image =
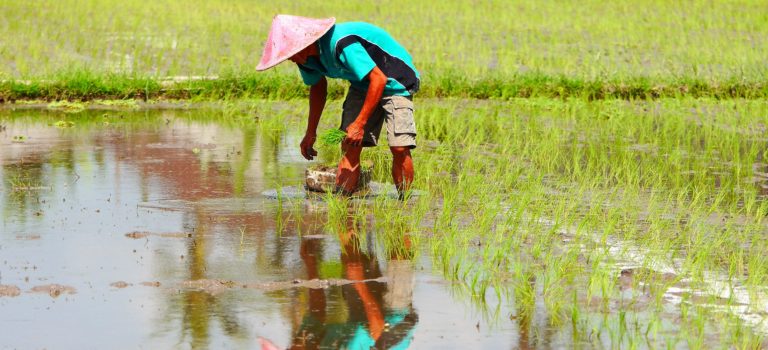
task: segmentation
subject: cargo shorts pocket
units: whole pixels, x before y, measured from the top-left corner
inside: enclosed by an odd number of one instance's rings
[[[391,114],[393,131],[396,134],[416,134],[416,127],[414,117],[414,111],[413,102],[405,97],[397,96],[392,98],[388,104],[387,112]]]

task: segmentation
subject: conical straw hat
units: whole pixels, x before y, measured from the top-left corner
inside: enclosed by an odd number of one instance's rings
[[[335,18],[318,19],[288,15],[276,15],[273,19],[269,35],[264,47],[261,59],[256,69],[260,71],[270,68],[278,64],[296,54],[316,41],[332,28],[335,22]]]

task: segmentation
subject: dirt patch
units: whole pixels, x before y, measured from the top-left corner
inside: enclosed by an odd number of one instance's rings
[[[63,294],[76,294],[76,288],[69,286],[65,286],[57,284],[48,284],[50,285],[37,286],[32,288],[29,292],[36,293],[46,293],[55,298]]]
[[[224,280],[208,279],[202,279],[200,280],[195,280],[185,281],[180,284],[181,288],[185,289],[189,289],[200,290],[208,293],[214,295],[219,294],[225,291],[230,289],[236,285],[236,282]]]
[[[162,233],[144,232],[140,232],[136,231],[138,232],[133,232],[125,234],[126,237],[134,239],[139,239],[146,238],[150,236],[170,238],[188,238],[193,237],[191,233],[182,232],[174,233]]]
[[[11,285],[0,285],[0,297],[15,297],[19,295],[20,295],[20,290],[18,287]]]
[[[359,281],[355,281],[344,279],[316,279],[308,280],[298,279],[290,281],[281,281],[257,283],[245,283],[228,280],[207,279],[184,281],[178,286],[182,289],[200,290],[213,295],[219,294],[234,288],[252,289],[266,291],[285,290],[295,288],[326,289],[325,288],[363,282],[361,283],[374,282],[385,283],[389,280],[385,277],[381,277],[376,279],[370,279]]]
[[[39,235],[18,235],[17,237],[16,235],[16,240],[37,240],[41,239],[41,236]]]
[[[128,283],[123,281],[118,281],[110,284],[111,287],[118,288],[120,289],[125,288],[129,286],[131,286],[132,285]]]
[[[327,235],[315,234],[313,235],[302,235],[301,238],[304,239],[324,239],[330,236]]]
[[[370,279],[359,281],[355,281],[344,279],[320,279],[304,280],[298,279],[291,281],[282,281],[259,283],[244,284],[243,288],[263,290],[269,291],[280,290],[295,288],[299,288],[322,289],[335,286],[341,286],[349,284],[358,283],[377,282],[386,283],[388,278],[382,277],[375,279]]]

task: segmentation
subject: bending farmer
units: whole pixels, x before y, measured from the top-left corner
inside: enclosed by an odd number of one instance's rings
[[[344,105],[340,129],[348,133],[342,145],[344,154],[337,171],[336,190],[349,195],[355,191],[360,173],[360,155],[363,148],[377,145],[382,126],[386,124],[387,138],[393,157],[392,174],[394,182],[401,197],[409,189],[414,177],[413,163],[410,150],[416,147],[416,130],[413,114],[412,96],[419,88],[419,75],[408,52],[381,28],[363,22],[335,23],[335,18],[317,19],[286,15],[276,15],[273,20],[270,32],[257,70],[269,69],[288,58],[298,65],[304,83],[310,86],[308,126],[300,146],[302,155],[309,160],[318,154],[314,149],[317,128],[327,97],[327,77],[344,79],[351,83]]]

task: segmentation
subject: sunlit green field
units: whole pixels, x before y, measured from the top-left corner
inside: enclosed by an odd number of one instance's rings
[[[546,89],[548,95],[573,94],[572,90],[589,89],[589,84],[611,84],[600,93],[609,95],[616,90],[629,90],[623,95],[683,94],[716,89],[718,95],[765,95],[766,61],[768,54],[768,12],[763,1],[710,2],[706,1],[616,1],[561,1],[557,2],[463,1],[439,2],[386,1],[347,3],[227,1],[9,1],[0,5],[0,79],[65,79],[62,73],[81,69],[101,75],[107,72],[155,78],[173,76],[214,76],[241,77],[253,74],[273,15],[283,13],[319,17],[335,16],[340,21],[370,21],[388,30],[411,52],[424,78],[424,93],[434,95],[459,95],[483,97],[527,96]],[[293,64],[283,64],[268,74],[278,74],[280,82],[300,87]]]
[[[240,98],[295,98],[306,94],[295,67],[287,63],[261,75],[254,72],[274,13],[369,21],[389,30],[412,54],[424,78],[424,95],[415,97],[419,146],[415,152],[416,187],[426,193],[407,203],[383,199],[362,203],[328,196],[328,225],[343,225],[348,205],[358,206],[358,220],[373,223],[388,244],[399,245],[404,231],[413,235],[414,244],[430,255],[439,273],[460,285],[480,305],[487,293],[495,293],[503,300],[514,300],[517,320],[530,323],[536,306],[543,303],[553,327],[573,327],[574,344],[588,343],[618,348],[701,347],[758,348],[765,346],[768,293],[768,160],[768,72],[768,5],[762,1],[555,1],[428,1],[324,2],[190,1],[62,1],[32,2],[11,0],[0,3],[0,78],[15,83],[0,84],[0,98],[16,99],[169,98],[217,100],[224,121],[258,129],[279,141],[282,134],[305,128],[305,101],[278,102]],[[389,182],[389,152],[384,146],[363,153],[374,165],[376,181]],[[336,127],[341,101],[331,101],[321,125],[325,129]],[[164,85],[162,78],[179,76],[205,77],[204,81]],[[332,163],[339,155],[335,149],[321,147],[321,157]],[[345,84],[333,82],[332,97],[342,98]],[[285,210],[299,212],[299,204],[286,199]],[[503,100],[457,98],[471,96]]]

